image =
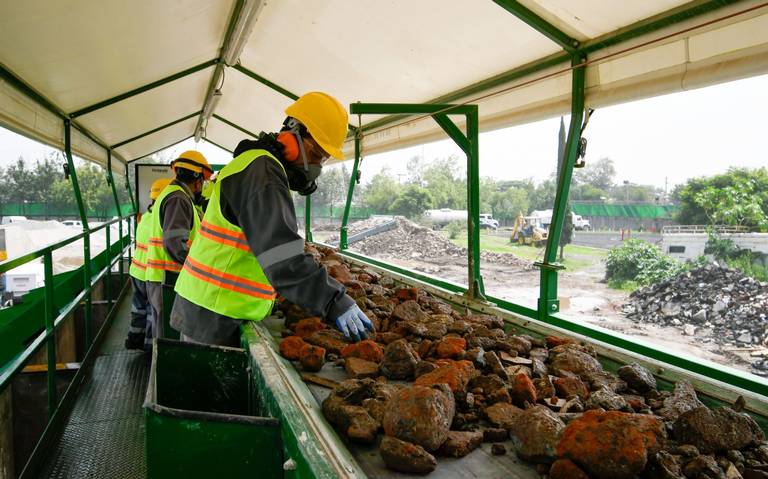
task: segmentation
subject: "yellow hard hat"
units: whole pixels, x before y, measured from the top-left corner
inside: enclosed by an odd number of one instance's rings
[[[171,163],[174,173],[177,168],[187,169],[196,173],[202,173],[206,182],[214,172],[203,154],[194,150],[189,150],[180,154],[178,158]]]
[[[154,181],[151,186],[150,193],[150,200],[156,200],[159,195],[172,180],[169,178],[163,178]]]
[[[319,92],[311,92],[303,95],[285,110],[286,115],[294,118],[305,126],[314,140],[330,155],[338,159],[344,159],[342,148],[348,129],[348,113],[337,99],[325,93]]]

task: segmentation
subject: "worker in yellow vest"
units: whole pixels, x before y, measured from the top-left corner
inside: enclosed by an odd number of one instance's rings
[[[150,190],[150,202],[146,212],[142,215],[136,228],[135,237],[135,248],[129,272],[133,288],[133,292],[131,304],[131,322],[125,344],[126,349],[148,349],[151,345],[151,336],[146,335],[147,320],[151,313],[151,307],[148,301],[146,286],[146,261],[151,218],[154,203],[162,190],[170,183],[171,179],[164,178],[156,180],[152,184]]]
[[[270,314],[277,293],[336,327],[348,337],[358,340],[373,331],[373,325],[341,285],[334,279],[304,251],[304,239],[298,234],[291,190],[306,196],[316,190],[316,180],[329,156],[344,159],[341,149],[346,136],[348,116],[343,106],[334,98],[324,93],[314,92],[303,95],[286,109],[287,116],[280,134],[262,132],[256,140],[241,140],[234,152],[234,159],[219,172],[206,212],[176,285],[177,296],[171,315],[171,326],[180,332],[183,340],[231,346],[239,345],[241,323],[245,320],[258,321]]]
[[[150,327],[154,337],[163,337],[163,285],[173,286],[189,251],[189,246],[197,233],[200,225],[200,212],[197,206],[200,202],[204,182],[208,180],[213,172],[206,158],[199,152],[190,150],[184,152],[171,163],[175,178],[159,195],[156,201],[155,211],[151,217],[146,270],[147,293],[153,310]]]

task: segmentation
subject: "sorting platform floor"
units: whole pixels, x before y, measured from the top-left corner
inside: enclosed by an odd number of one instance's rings
[[[81,388],[71,413],[58,437],[47,454],[39,477],[61,479],[98,478],[122,478],[129,479],[146,477],[145,430],[143,405],[149,374],[151,356],[147,353],[126,350],[123,344],[130,320],[130,290],[119,305],[115,319],[107,331],[94,362],[93,368]]]

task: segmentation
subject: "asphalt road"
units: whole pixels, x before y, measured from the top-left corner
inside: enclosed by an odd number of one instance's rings
[[[574,231],[573,245],[585,246],[608,249],[622,244],[622,236],[621,231]],[[632,231],[630,237],[636,239],[641,239],[657,245],[661,241],[661,233],[638,232]],[[500,229],[492,234],[504,237],[508,237],[511,231]]]

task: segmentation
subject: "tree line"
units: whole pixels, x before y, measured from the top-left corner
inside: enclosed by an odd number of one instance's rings
[[[54,151],[32,163],[20,156],[17,161],[4,168],[0,167],[0,204],[10,204],[14,203],[42,205],[43,214],[47,217],[56,217],[77,212],[77,204],[70,179],[65,177],[63,164],[67,163],[62,153]],[[83,202],[89,217],[104,219],[115,212],[115,202],[111,187],[108,183],[105,169],[89,162],[83,162],[75,167]],[[119,201],[124,204],[130,201],[121,178],[115,177]]]

